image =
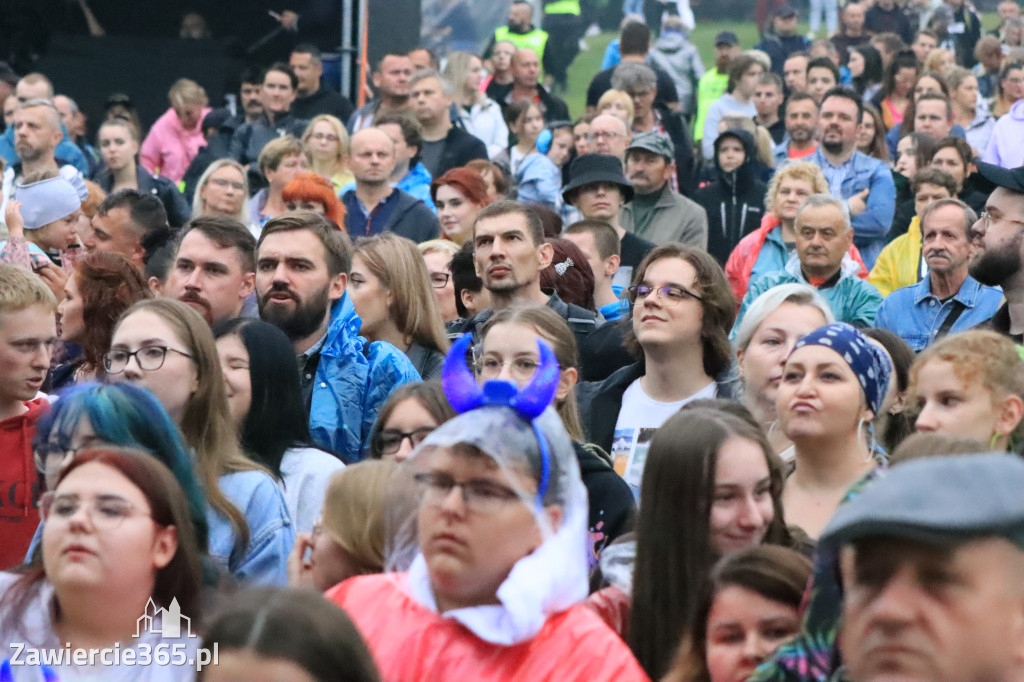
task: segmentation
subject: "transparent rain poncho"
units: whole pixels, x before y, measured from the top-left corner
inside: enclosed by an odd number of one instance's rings
[[[428,472],[444,453],[470,457],[488,457],[497,467],[498,479],[518,497],[503,504],[521,504],[531,511],[540,533],[541,545],[516,562],[497,591],[498,604],[451,609],[443,615],[458,621],[483,640],[505,646],[533,639],[550,616],[562,612],[585,599],[588,591],[588,557],[592,550],[587,529],[588,503],[572,443],[551,403],[560,373],[551,349],[539,341],[541,363],[530,384],[520,390],[511,382],[491,381],[480,388],[464,362],[469,336],[454,343],[445,364],[444,379],[445,392],[456,411],[462,413],[432,432],[403,464],[399,480],[394,483],[419,495],[419,508],[422,515],[427,485],[412,482],[418,476]],[[405,587],[415,601],[434,611],[438,611],[429,567],[419,546],[417,514],[391,530],[387,561],[387,571],[409,571]],[[548,511],[553,506],[560,509],[561,521],[552,525]],[[483,514],[472,520],[478,530],[489,518]]]

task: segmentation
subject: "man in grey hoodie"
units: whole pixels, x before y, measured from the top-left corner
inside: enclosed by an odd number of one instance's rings
[[[681,111],[688,120],[696,113],[696,91],[698,82],[705,72],[705,68],[696,47],[688,40],[682,18],[676,15],[669,15],[664,19],[660,36],[648,54],[648,61],[669,75],[675,84]]]

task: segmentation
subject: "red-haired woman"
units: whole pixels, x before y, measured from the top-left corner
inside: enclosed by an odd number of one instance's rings
[[[297,175],[282,191],[282,198],[289,210],[308,210],[325,216],[341,227],[345,224],[345,208],[335,194],[331,181],[315,173],[308,172]]]
[[[460,246],[472,238],[474,222],[479,211],[491,203],[484,180],[478,171],[463,167],[450,170],[431,183],[431,197],[436,206],[443,237],[452,241]]]

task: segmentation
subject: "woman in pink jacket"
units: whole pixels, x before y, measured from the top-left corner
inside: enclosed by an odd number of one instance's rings
[[[183,78],[173,84],[168,94],[171,106],[152,126],[141,147],[141,163],[149,172],[169,178],[176,183],[181,181],[191,161],[206,143],[202,133],[201,122],[210,110],[205,90],[194,81]]]

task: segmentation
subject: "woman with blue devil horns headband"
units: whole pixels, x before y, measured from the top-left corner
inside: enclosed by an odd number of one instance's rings
[[[628,681],[648,679],[622,640],[581,603],[587,594],[588,506],[572,443],[552,405],[560,372],[550,347],[538,340],[540,364],[530,383],[521,390],[512,382],[492,380],[479,387],[465,360],[470,339],[467,335],[454,343],[444,362],[443,383],[449,402],[460,415],[433,431],[402,465],[403,476],[413,481],[420,501],[414,524],[396,530],[388,562],[393,572],[413,560],[407,571],[353,578],[328,591],[326,595],[349,613],[368,643],[384,680],[416,680],[536,681],[547,680]]]

